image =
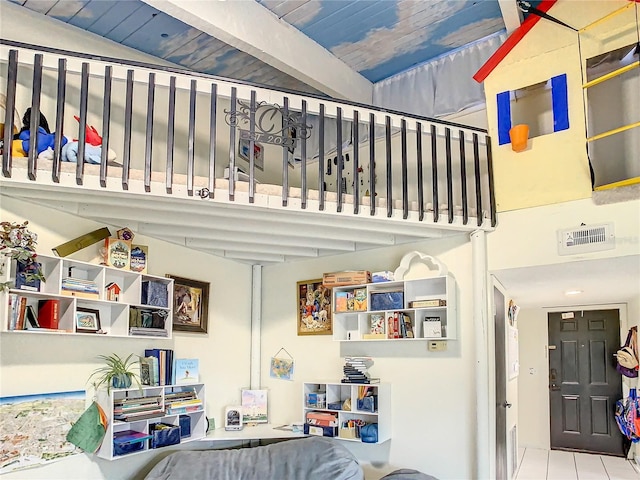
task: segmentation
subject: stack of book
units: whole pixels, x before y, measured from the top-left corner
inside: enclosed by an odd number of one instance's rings
[[[165,398],[165,403],[167,410],[167,414],[171,415],[178,414],[184,414],[199,411],[203,409],[203,404],[201,399],[198,399],[194,389],[184,389],[182,390],[166,393]]]
[[[379,383],[379,378],[371,378],[368,368],[373,365],[373,360],[369,357],[346,357],[343,369],[344,376],[341,381],[343,383],[360,383],[364,384],[373,383]]]
[[[141,327],[130,327],[129,332],[131,336],[143,336],[164,337],[168,337],[168,331],[163,328]]]
[[[146,396],[144,397],[130,397],[114,400],[114,419],[126,422],[149,419],[164,416],[165,413],[162,407],[162,401],[161,396]]]
[[[79,279],[71,277],[62,278],[61,293],[65,295],[97,299],[99,298],[100,294],[97,284],[94,282],[89,280]]]

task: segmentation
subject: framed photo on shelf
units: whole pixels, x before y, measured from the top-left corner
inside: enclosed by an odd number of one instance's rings
[[[207,333],[208,321],[209,283],[166,274],[165,276],[174,280],[172,322],[174,331],[182,331],[200,333]]]
[[[101,330],[100,319],[100,314],[98,310],[81,307],[76,308],[76,317],[75,321],[76,325],[76,332],[85,333],[96,333]]]
[[[297,281],[297,299],[298,305],[297,331],[298,335],[332,335],[332,326],[331,305],[332,293],[330,288],[323,285],[322,279]]]

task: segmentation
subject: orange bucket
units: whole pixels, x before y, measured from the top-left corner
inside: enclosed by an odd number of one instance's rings
[[[518,152],[524,151],[527,147],[528,137],[529,133],[529,129],[528,125],[524,124],[520,124],[512,127],[509,131],[510,138],[513,151]]]

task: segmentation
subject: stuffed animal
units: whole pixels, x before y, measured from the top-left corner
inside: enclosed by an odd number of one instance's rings
[[[87,125],[85,130],[86,134],[86,143],[95,146],[100,146],[102,143],[102,137],[99,135],[97,130],[92,126]],[[77,115],[73,117],[79,122],[81,121]],[[74,141],[78,141],[75,138]]]

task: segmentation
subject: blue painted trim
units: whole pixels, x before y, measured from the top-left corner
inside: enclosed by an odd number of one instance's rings
[[[512,125],[511,119],[510,96],[510,91],[500,92],[496,97],[497,101],[498,143],[501,145],[510,143],[509,131]]]
[[[554,132],[565,130],[569,129],[568,95],[567,78],[565,73],[551,78],[552,92],[552,103],[554,123]]]

